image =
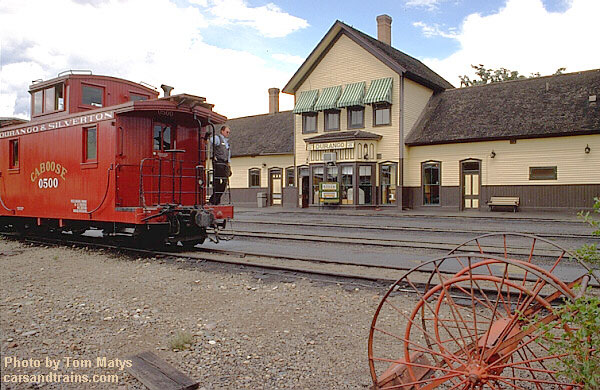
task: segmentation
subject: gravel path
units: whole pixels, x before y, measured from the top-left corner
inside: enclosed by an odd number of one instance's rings
[[[137,380],[117,367],[97,367],[97,358],[105,357],[109,363],[148,349],[200,382],[200,389],[365,389],[371,385],[366,350],[369,326],[384,289],[356,289],[333,283],[315,282],[302,278],[275,278],[230,267],[203,266],[192,268],[155,259],[132,259],[96,251],[66,248],[46,248],[0,239],[0,336],[2,359],[2,375],[34,374],[105,375],[97,378],[107,380],[108,375],[118,375],[118,383],[54,384],[13,384],[2,381],[1,389],[41,388],[46,389],[144,389]],[[173,351],[169,344],[179,333],[188,333],[193,337],[187,351]],[[61,361],[57,371],[45,367],[46,358]],[[73,359],[93,362],[92,367],[73,367]],[[412,308],[415,301],[410,295],[406,300],[406,309]],[[22,366],[41,362],[40,368]],[[65,366],[70,357],[70,367]]]

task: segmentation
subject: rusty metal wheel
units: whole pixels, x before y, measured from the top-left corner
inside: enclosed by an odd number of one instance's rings
[[[591,272],[591,268],[570,251],[554,242],[531,234],[507,232],[500,232],[480,235],[461,244],[450,251],[448,255],[467,252],[476,253],[520,260],[543,267],[550,273],[555,273],[557,268],[564,268],[562,276],[563,280],[574,280],[583,274]]]
[[[556,267],[546,267],[524,260],[473,253],[463,255],[453,254],[424,263],[405,274],[386,294],[378,307],[371,326],[368,349],[371,374],[376,389],[492,389],[574,389],[582,387],[570,382],[560,374],[559,363],[562,356],[551,353],[544,340],[540,324],[553,324],[549,334],[555,337],[574,332],[568,325],[561,323],[552,312],[552,305],[575,298],[572,287],[585,278],[585,272],[568,285],[552,272]],[[561,252],[552,263],[559,264],[565,255]]]

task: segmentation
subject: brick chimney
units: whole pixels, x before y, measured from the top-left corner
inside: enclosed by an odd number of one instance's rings
[[[268,89],[269,95],[269,113],[271,114],[279,112],[279,97],[280,89],[276,88],[270,88]]]
[[[377,38],[382,42],[391,45],[391,27],[392,19],[388,14],[383,14],[376,17],[377,22]]]

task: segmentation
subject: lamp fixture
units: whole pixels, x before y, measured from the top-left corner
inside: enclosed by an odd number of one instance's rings
[[[591,147],[590,149],[589,144],[586,144],[586,146],[584,150],[586,154],[589,154],[591,151]]]
[[[490,158],[493,158],[491,159],[495,158],[496,154],[494,150],[492,150],[490,154]]]

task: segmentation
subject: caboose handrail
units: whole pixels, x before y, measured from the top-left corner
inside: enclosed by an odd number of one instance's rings
[[[111,171],[113,170],[113,164],[111,164],[107,171],[107,183],[105,192],[101,202],[100,203],[96,208],[91,211],[88,212],[90,219],[92,218],[92,214],[101,208],[105,201],[109,192]]]
[[[13,213],[13,215],[16,214],[16,210],[15,209],[11,209],[7,207],[3,201],[1,194],[1,191],[0,194],[0,203],[3,207],[5,209],[8,211]],[[0,178],[4,178],[3,177],[0,173]],[[3,182],[4,184],[4,181]]]
[[[139,202],[142,207],[147,207],[146,195],[157,195],[156,204],[160,204],[164,193],[171,193],[171,200],[170,204],[177,203],[182,203],[183,195],[194,195],[195,204],[198,204],[199,195],[198,192],[198,182],[199,172],[197,163],[190,161],[172,159],[165,159],[158,157],[148,157],[141,160],[139,168],[140,169],[139,190]],[[157,191],[152,189],[147,190],[144,181],[144,177],[158,178],[158,182],[156,183]],[[184,191],[183,179],[192,179],[194,182],[193,191]],[[171,191],[164,191],[162,184],[163,178],[171,179]],[[144,169],[148,169],[149,162],[153,162],[158,163],[158,174],[155,174],[155,164],[151,164],[151,171],[148,175],[144,173]],[[163,174],[163,162],[171,165],[171,173],[167,175]]]

